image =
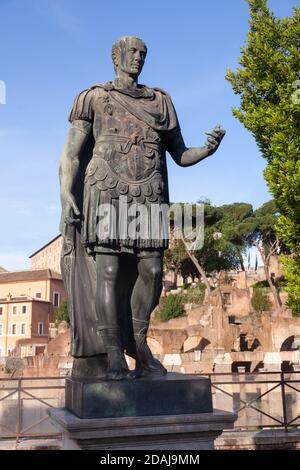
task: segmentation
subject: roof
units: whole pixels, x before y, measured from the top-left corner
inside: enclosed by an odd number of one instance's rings
[[[2,273],[7,272],[7,270],[0,266],[0,273]]]
[[[7,296],[9,297],[1,298],[0,299],[0,304],[11,303],[16,303],[35,302],[39,302],[44,303],[51,304],[51,302],[43,299],[35,298],[28,296],[23,296],[13,297]]]
[[[16,348],[19,344],[19,346],[29,344],[31,344],[46,345],[49,341],[48,337],[34,337],[34,336],[30,338],[26,338],[18,339],[16,342]]]
[[[31,258],[33,257],[41,251],[43,250],[57,240],[63,236],[60,234],[55,237],[56,238],[51,239],[48,243],[43,246],[31,255],[28,257]]]
[[[0,284],[12,282],[17,282],[45,280],[62,280],[62,276],[58,273],[50,269],[42,269],[40,270],[28,270],[24,271],[8,272],[0,273]]]

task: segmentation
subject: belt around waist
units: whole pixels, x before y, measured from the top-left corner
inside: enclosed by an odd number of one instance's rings
[[[121,150],[122,152],[126,152],[130,150],[130,148],[134,145],[138,146],[144,149],[146,148],[154,150],[159,150],[161,147],[161,143],[153,140],[148,140],[141,136],[124,136],[117,134],[109,134],[107,135],[102,135],[96,140],[95,145],[103,143],[110,144],[120,144]]]

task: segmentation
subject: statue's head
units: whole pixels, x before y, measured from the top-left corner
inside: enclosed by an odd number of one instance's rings
[[[140,39],[136,37],[130,36],[124,36],[115,41],[112,47],[112,58],[116,74],[120,70],[130,75],[137,76],[140,74],[143,67],[147,52],[147,48],[144,42]]]

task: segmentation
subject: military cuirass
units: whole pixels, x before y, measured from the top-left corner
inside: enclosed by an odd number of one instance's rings
[[[159,133],[133,115],[114,99],[114,94],[100,88],[97,92],[97,98],[94,102],[94,117],[93,128],[95,144],[92,158],[86,170],[85,185],[95,186],[101,191],[105,191],[110,198],[117,198],[121,195],[127,196],[129,202],[133,200],[139,203],[156,203],[166,201],[164,175],[165,158],[163,150],[162,139]]]

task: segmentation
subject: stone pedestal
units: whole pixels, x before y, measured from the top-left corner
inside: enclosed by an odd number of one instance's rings
[[[232,429],[237,416],[231,413],[216,410],[210,413],[173,415],[92,419],[80,419],[65,409],[50,409],[48,412],[54,425],[60,429],[63,435],[63,450],[138,450],[146,450],[150,451],[163,450],[185,451],[190,450],[214,450],[214,440],[221,434],[224,429]]]
[[[118,381],[92,380],[66,379],[66,408],[80,418],[86,419],[97,418],[130,417],[166,415],[174,415],[198,413],[209,413],[213,411],[212,406],[211,384],[209,378],[175,373],[170,373],[165,376]]]
[[[52,421],[63,433],[63,449],[130,450],[138,449],[143,450],[190,450],[213,449],[215,439],[222,433],[223,429],[231,429],[236,418],[235,414],[219,411],[213,411],[212,404],[211,384],[208,377],[172,373],[162,377],[118,381],[67,379],[66,384],[66,409],[52,409],[48,411]]]

